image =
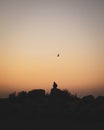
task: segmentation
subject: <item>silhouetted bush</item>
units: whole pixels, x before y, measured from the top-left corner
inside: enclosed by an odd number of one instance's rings
[[[26,91],[22,91],[18,93],[18,97],[22,98],[26,98],[27,96],[27,92]]]
[[[9,97],[11,99],[15,99],[16,97],[16,92],[14,92],[10,94]]]

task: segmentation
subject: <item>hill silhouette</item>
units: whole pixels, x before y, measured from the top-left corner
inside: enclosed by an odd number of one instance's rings
[[[1,97],[0,102],[0,118],[3,119],[20,119],[18,118],[27,119],[44,118],[50,117],[53,118],[71,118],[69,119],[79,118],[84,120],[88,119],[99,120],[97,119],[102,120],[104,116],[104,96],[99,96],[96,98],[95,99],[93,95],[84,96],[83,98],[77,97],[78,96],[72,94],[67,90],[61,90],[59,89],[57,84],[54,81],[53,86],[53,87],[48,95],[47,93],[46,95],[45,90],[41,89],[35,89],[28,92],[23,91],[19,92],[16,96],[16,92],[13,93],[8,96],[10,97],[3,99]]]
[[[68,90],[63,90],[59,89],[57,84],[54,81],[53,86],[49,94],[45,93],[45,90],[41,89],[35,89],[28,92],[24,91],[19,92],[16,96],[16,92],[10,94],[8,98],[1,98],[0,101],[0,120],[45,120],[49,119],[56,120],[66,120],[72,122],[79,122],[80,120],[80,123],[84,121],[85,122],[103,122],[104,120],[104,96],[99,96],[95,98],[93,95],[88,95],[81,98],[76,95],[71,94]]]

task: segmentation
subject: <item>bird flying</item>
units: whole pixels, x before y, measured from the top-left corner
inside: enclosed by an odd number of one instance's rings
[[[59,55],[61,54],[57,54],[57,57],[61,56]]]

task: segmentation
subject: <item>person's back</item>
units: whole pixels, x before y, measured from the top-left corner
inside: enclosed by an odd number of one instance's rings
[[[55,81],[53,84],[53,88],[56,89],[57,89],[57,83]]]

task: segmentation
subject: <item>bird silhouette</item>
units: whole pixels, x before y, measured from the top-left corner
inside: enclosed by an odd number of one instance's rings
[[[59,55],[61,54],[57,54],[57,57],[61,56]]]

